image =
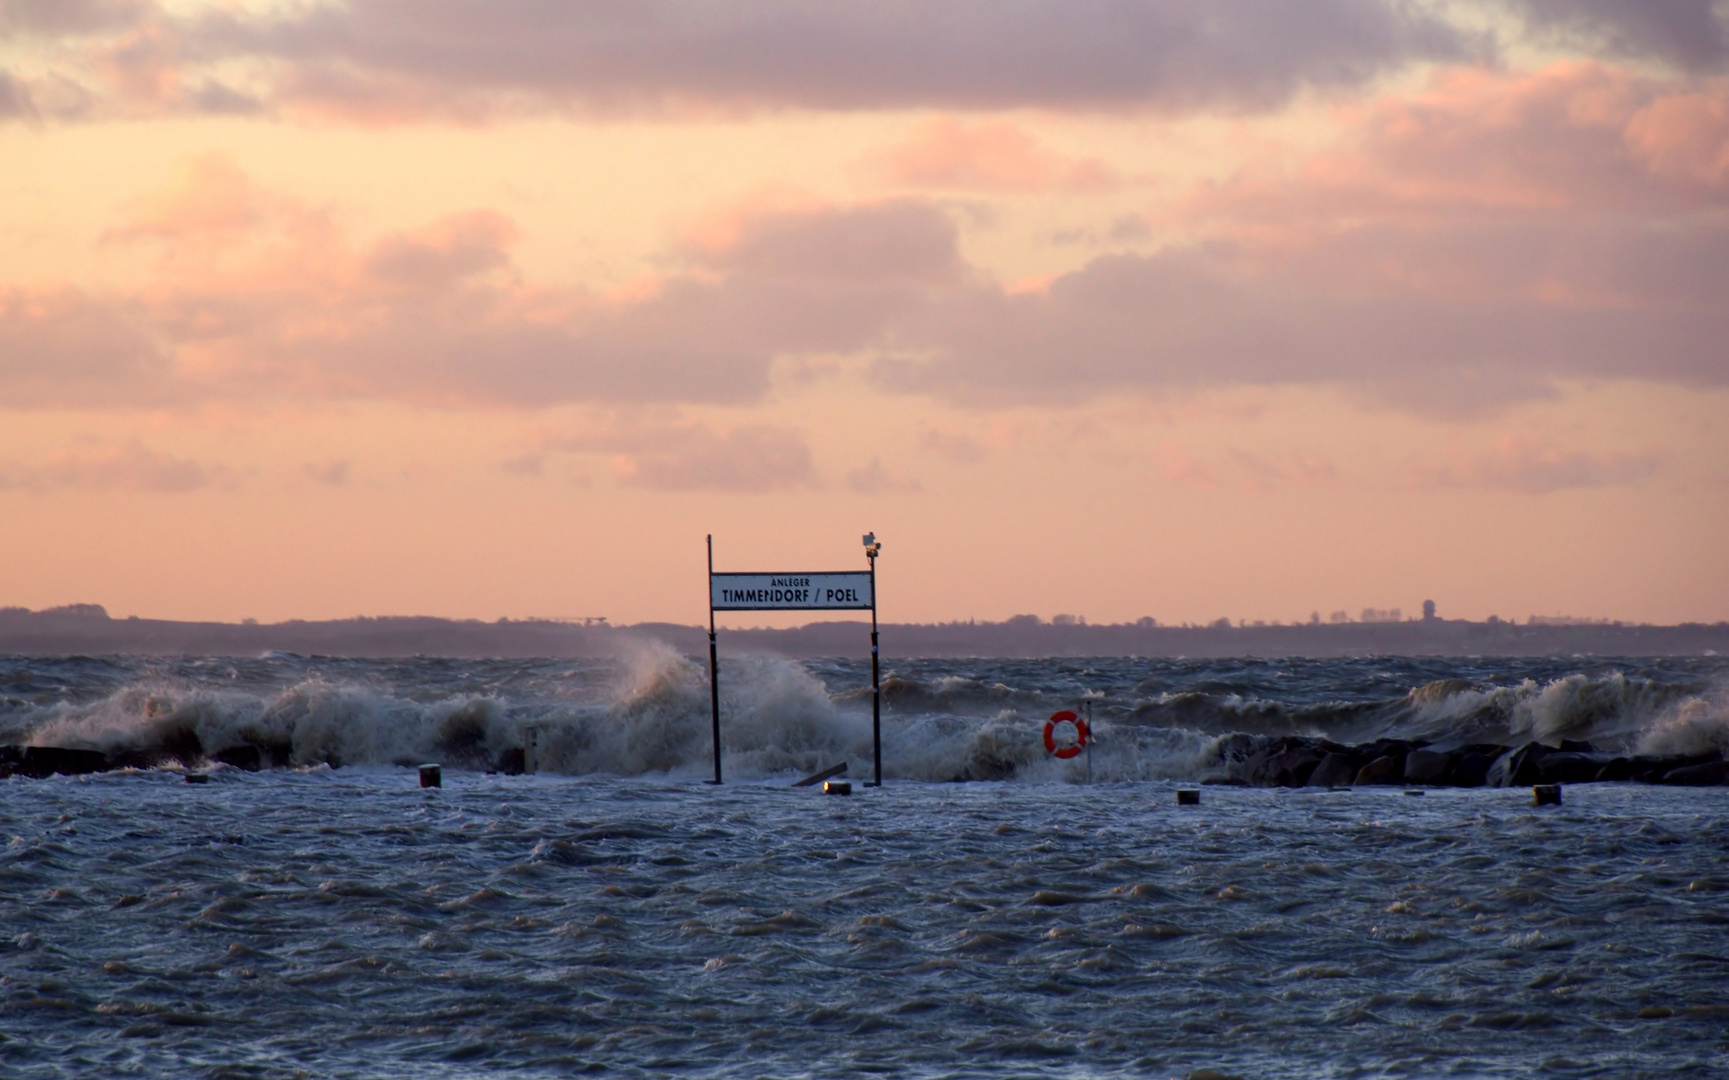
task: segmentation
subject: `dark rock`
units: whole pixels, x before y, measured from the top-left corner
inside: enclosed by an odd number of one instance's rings
[[[1389,755],[1383,755],[1372,760],[1360,769],[1354,781],[1355,786],[1399,784],[1403,782],[1403,760]]]
[[[1419,749],[1408,753],[1404,761],[1403,778],[1405,783],[1424,785],[1439,785],[1446,781],[1451,771],[1453,763],[1453,755],[1448,753]]]
[[[1268,764],[1278,751],[1273,746],[1265,746],[1256,750],[1244,759],[1230,765],[1229,775],[1247,786],[1266,786],[1266,772]]]
[[[1473,748],[1454,755],[1451,769],[1447,782],[1455,786],[1464,787],[1483,787],[1492,758],[1477,749]]]
[[[1392,757],[1398,761],[1402,768],[1405,755],[1418,745],[1406,740],[1388,739],[1379,739],[1365,745],[1356,747],[1355,750],[1367,760],[1371,761],[1378,757],[1387,756]]]
[[[1243,761],[1252,755],[1258,748],[1256,738],[1245,733],[1238,732],[1222,738],[1216,744],[1220,764],[1230,767]]]
[[[1714,763],[1721,760],[1718,754],[1698,755],[1651,756],[1645,755],[1636,756],[1630,760],[1633,779],[1646,783],[1662,783],[1666,775],[1678,769],[1691,766]]]
[[[1229,774],[1251,786],[1301,786],[1290,782],[1293,776],[1300,774],[1305,781],[1308,773],[1323,755],[1314,748],[1311,740],[1296,736],[1284,736],[1260,744],[1244,758],[1229,765]]]
[[[1538,742],[1530,742],[1522,746],[1508,750],[1493,761],[1488,770],[1485,781],[1488,786],[1502,788],[1535,785],[1541,778],[1537,767],[1540,760],[1551,752],[1549,748]]]
[[[1266,774],[1269,783],[1282,787],[1301,787],[1305,785],[1325,755],[1315,747],[1301,746],[1287,750],[1268,763]]]
[[[1567,784],[1594,782],[1610,760],[1606,755],[1568,751],[1559,751],[1542,756],[1537,765],[1539,780],[1546,784]]]
[[[79,775],[102,771],[110,768],[107,755],[99,751],[76,749],[31,746],[26,748],[16,771],[20,774],[36,778],[43,778],[53,775]]]
[[[1349,752],[1328,752],[1309,775],[1307,786],[1342,787],[1351,786],[1365,761]]]
[[[256,772],[262,770],[264,764],[261,752],[255,745],[242,745],[224,749],[210,755],[210,760],[228,765],[249,772]]]
[[[1600,782],[1617,782],[1626,781],[1632,778],[1633,770],[1631,761],[1624,757],[1615,757],[1608,761],[1602,768],[1595,779]]]
[[[114,755],[108,763],[110,769],[136,769],[143,770],[156,769],[181,764],[178,758],[163,748],[155,747],[148,749],[139,749],[123,751]]]
[[[1663,784],[1694,786],[1721,786],[1729,776],[1729,768],[1722,761],[1683,766],[1672,770],[1660,777]]]
[[[1589,754],[1597,752],[1597,748],[1588,741],[1563,739],[1557,748],[1560,752]]]

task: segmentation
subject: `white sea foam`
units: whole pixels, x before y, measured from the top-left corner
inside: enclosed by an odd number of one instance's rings
[[[1687,698],[1662,716],[1639,737],[1637,747],[1640,753],[1660,755],[1693,755],[1717,752],[1729,756],[1729,697],[1720,688],[1709,695]]]
[[[100,698],[32,705],[13,697],[0,710],[0,741],[141,755],[144,762],[193,761],[250,746],[273,766],[406,764],[435,759],[460,768],[511,767],[532,731],[538,770],[574,774],[701,776],[713,768],[707,664],[650,643],[612,667],[546,666],[514,682],[483,679],[482,662],[406,661],[386,678],[377,666],[278,657],[246,679],[230,667],[208,664],[198,672],[147,669]],[[1096,780],[1194,779],[1219,766],[1221,739],[1233,733],[1312,735],[1357,742],[1387,736],[1444,743],[1592,740],[1600,746],[1668,755],[1729,749],[1727,695],[1612,671],[1486,687],[1455,678],[1436,680],[1401,698],[1278,701],[1243,690],[1172,688],[1145,699],[1101,700],[1090,756],[1054,761],[1042,746],[1041,727],[1052,708],[1074,703],[1069,675],[1019,687],[1007,683],[1040,676],[979,661],[978,675],[897,676],[884,687],[883,757],[887,776],[906,779],[1074,781],[1091,771]],[[745,779],[811,772],[845,761],[853,777],[869,774],[871,764],[870,691],[854,683],[831,693],[807,664],[769,657],[728,657],[721,670],[723,761],[727,777]],[[445,685],[485,691],[440,693]]]

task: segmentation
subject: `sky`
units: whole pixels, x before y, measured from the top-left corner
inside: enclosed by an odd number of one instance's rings
[[[878,595],[887,622],[1074,614],[1092,621],[1299,620],[1435,601],[1443,618],[1570,616],[1667,623],[1729,619],[1729,2],[1706,0],[824,0],[175,0],[0,0],[0,606],[102,602],[115,616],[268,621],[399,614],[702,622],[706,535],[720,570],[862,569],[861,533],[883,540]]]

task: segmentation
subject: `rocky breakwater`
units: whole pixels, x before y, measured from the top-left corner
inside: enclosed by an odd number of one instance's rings
[[[17,776],[41,779],[56,775],[71,776],[128,769],[206,769],[217,765],[252,772],[310,762],[293,762],[286,747],[261,747],[247,743],[208,751],[191,739],[183,744],[108,752],[90,748],[0,745],[0,779]],[[524,771],[523,749],[514,747],[494,759],[475,753],[460,755],[457,764],[485,771],[519,774]],[[339,768],[343,762],[328,754],[317,763]],[[403,759],[394,763],[408,768],[417,765],[421,759]]]
[[[1694,786],[1714,786],[1729,783],[1729,766],[1719,752],[1685,755],[1626,755],[1582,741],[1565,740],[1554,746],[1537,741],[1515,746],[1493,744],[1445,745],[1406,740],[1384,739],[1361,745],[1345,745],[1321,738],[1295,736],[1265,737],[1234,735],[1219,741],[1219,766],[1202,782],[1257,787],[1341,787],[1374,785],[1476,787],[1520,787],[1538,784],[1572,784],[1592,782],[1633,782]]]

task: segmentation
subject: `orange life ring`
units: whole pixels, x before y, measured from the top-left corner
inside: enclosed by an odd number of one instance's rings
[[[1044,726],[1044,743],[1048,753],[1060,759],[1069,759],[1075,757],[1086,747],[1090,735],[1087,721],[1068,709],[1054,713]],[[1055,740],[1055,728],[1062,723],[1072,724],[1076,732],[1076,738],[1074,742],[1059,748]]]

